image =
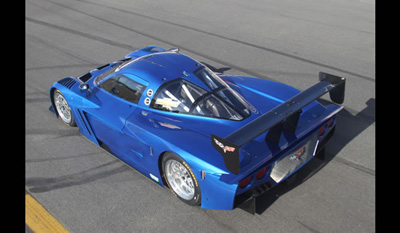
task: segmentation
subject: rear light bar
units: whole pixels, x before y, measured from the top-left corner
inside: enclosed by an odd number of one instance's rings
[[[264,168],[257,173],[256,175],[256,179],[260,180],[261,179],[264,177],[267,171],[267,167]]]
[[[327,122],[328,123],[324,125],[319,129],[318,134],[319,137],[323,135],[325,132],[327,128],[331,128],[334,122],[334,117],[333,117]]]
[[[243,180],[239,183],[240,188],[244,188],[251,182],[252,178],[251,176]]]

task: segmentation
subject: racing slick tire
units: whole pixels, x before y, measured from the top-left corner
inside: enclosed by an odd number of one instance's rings
[[[72,113],[71,109],[68,104],[68,103],[65,98],[62,94],[58,89],[56,89],[53,94],[54,105],[58,115],[65,124],[69,126],[74,127],[76,126],[76,123]]]
[[[177,155],[173,153],[167,152],[162,159],[162,166],[163,176],[167,184],[170,189],[179,199],[187,204],[194,206],[200,205],[201,201],[201,192],[197,180],[188,164],[181,158]]]

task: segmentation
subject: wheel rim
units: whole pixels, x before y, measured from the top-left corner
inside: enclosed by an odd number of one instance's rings
[[[172,159],[167,161],[165,167],[166,171],[165,172],[168,182],[175,193],[182,198],[186,200],[190,200],[193,199],[195,191],[194,184],[193,180],[188,170],[184,165],[179,162],[175,160]]]
[[[57,92],[55,96],[55,103],[57,111],[59,115],[65,123],[70,123],[71,121],[71,110],[67,102],[63,96],[59,93]]]

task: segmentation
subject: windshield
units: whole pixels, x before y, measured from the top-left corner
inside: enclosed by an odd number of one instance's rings
[[[98,85],[102,82],[101,81],[109,75],[113,73],[119,68],[123,66],[125,64],[129,62],[130,58],[128,59],[123,59],[118,61],[114,63],[110,63],[111,68],[98,76],[94,81],[95,84]],[[100,70],[108,66],[105,65],[98,68]]]
[[[226,84],[217,76],[204,67],[194,72],[194,73],[199,79],[203,81],[210,90],[208,91],[194,84],[183,79],[178,79],[164,84],[157,92],[152,101],[151,108],[167,111],[186,114],[233,120],[242,120],[250,115],[249,109],[246,103]]]

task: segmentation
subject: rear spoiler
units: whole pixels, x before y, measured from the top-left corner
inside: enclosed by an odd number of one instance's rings
[[[302,108],[309,104],[316,99],[328,92],[330,93],[330,98],[334,103],[341,104],[344,102],[345,83],[345,78],[321,72],[320,71],[319,76],[320,82],[301,92],[252,121],[230,134],[224,138],[211,134],[211,141],[213,146],[223,157],[226,168],[231,172],[238,175],[240,171],[239,156],[239,148],[252,140],[261,134],[269,130],[266,136],[266,140],[272,143],[278,144],[283,129],[284,130],[291,133],[295,132]]]

